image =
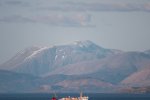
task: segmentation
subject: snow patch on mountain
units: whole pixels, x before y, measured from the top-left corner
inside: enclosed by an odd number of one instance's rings
[[[55,61],[57,59],[58,55],[56,55],[55,57]]]
[[[49,49],[49,47],[43,47],[38,50],[34,51],[31,55],[26,58],[26,59],[30,59],[34,57],[38,54],[44,50]]]

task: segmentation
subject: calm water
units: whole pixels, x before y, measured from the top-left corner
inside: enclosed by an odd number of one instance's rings
[[[89,100],[150,100],[150,94],[84,94],[89,96]],[[54,95],[52,94],[0,94],[0,100],[51,100],[51,97]],[[58,98],[69,96],[73,97],[78,96],[80,95],[78,94],[57,94]]]

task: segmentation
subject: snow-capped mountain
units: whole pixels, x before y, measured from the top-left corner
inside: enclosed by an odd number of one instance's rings
[[[32,81],[38,85],[31,90],[34,91],[42,91],[46,92],[53,91],[63,92],[66,91],[68,92],[74,90],[74,92],[80,91],[81,86],[84,91],[91,91],[96,92],[109,92],[110,88],[113,91],[121,87],[135,86],[149,86],[150,82],[149,80],[150,74],[149,75],[150,63],[150,55],[149,51],[139,52],[133,51],[135,52],[124,52],[119,50],[111,49],[107,49],[100,46],[88,40],[86,41],[76,41],[73,43],[48,47],[31,47],[24,50],[20,52],[13,57],[8,61],[0,66],[0,69],[9,71],[25,75],[33,75],[39,77],[38,79],[36,78]],[[2,74],[2,77],[7,77],[7,74]],[[23,80],[28,82],[28,77],[27,80]],[[34,84],[31,84],[31,88],[32,86]],[[94,83],[90,82],[93,81]]]
[[[99,46],[88,40],[86,41],[77,41],[71,44],[58,46],[46,47],[31,47],[25,50],[20,52],[6,63],[2,65],[2,69],[11,70],[15,71],[16,72],[27,73],[40,76],[45,75],[53,71],[58,68],[61,68],[65,66],[77,63],[94,60],[101,59],[114,54],[116,53],[115,50],[106,49]]]

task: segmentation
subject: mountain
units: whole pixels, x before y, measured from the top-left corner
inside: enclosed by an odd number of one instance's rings
[[[90,41],[77,41],[72,44],[65,45],[59,46],[46,47],[36,48],[35,47],[27,49],[23,52],[19,53],[7,62],[3,64],[1,68],[7,70],[11,70],[16,72],[25,73],[31,74],[39,76],[45,75],[49,73],[58,68],[62,68],[64,66],[81,62],[85,61],[89,61],[93,60],[100,59],[104,58],[113,54],[117,52],[115,50],[105,49],[97,45]]]
[[[77,92],[82,90],[88,92],[110,92],[114,92],[122,88],[132,87],[136,86],[140,87],[149,87],[150,81],[150,55],[149,50],[142,52],[134,51],[130,52],[126,52],[118,50],[112,49],[107,49],[100,46],[88,40],[84,41],[76,41],[73,43],[65,45],[61,45],[48,47],[31,47],[24,50],[20,52],[13,57],[9,60],[0,66],[0,70],[8,70],[5,72],[13,73],[12,80],[6,80],[11,78],[4,74],[0,75],[5,77],[2,83],[8,84],[5,88],[9,87],[9,88],[5,90],[9,90],[10,87],[9,82],[11,82],[15,86],[17,81],[25,82],[23,86],[20,86],[20,88],[23,87],[22,91],[35,92],[50,92],[54,91],[61,92]],[[17,74],[21,76],[24,75],[29,78],[23,80],[20,78],[16,78]],[[14,91],[21,91],[17,87],[14,87]],[[29,82],[30,78],[33,79]],[[0,88],[3,88],[3,84]]]

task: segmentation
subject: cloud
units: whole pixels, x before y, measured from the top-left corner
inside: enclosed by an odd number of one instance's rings
[[[69,15],[59,14],[52,14],[44,16],[23,16],[17,15],[9,16],[5,16],[0,18],[0,22],[15,23],[40,23],[47,24],[53,26],[60,26],[75,27],[89,27],[94,26],[90,24],[91,20],[91,15],[87,14],[76,13],[76,14]]]
[[[14,6],[21,6],[28,7],[29,5],[29,3],[25,1],[19,0],[3,0],[3,5]]]
[[[150,10],[150,3],[139,3],[141,4],[133,3],[128,3],[122,2],[116,3],[118,2],[112,3],[113,2],[109,3],[105,3],[95,2],[91,3],[81,2],[62,2],[57,5],[44,7],[40,8],[41,9],[45,10],[60,11],[81,11],[79,12],[86,11],[93,11],[97,12],[102,11],[144,11],[149,12]]]
[[[5,16],[0,18],[0,22],[14,23],[23,23],[32,22],[36,22],[30,18],[21,16],[22,15],[13,15],[11,16]]]
[[[37,11],[42,10],[54,11],[58,11],[67,12],[65,11],[72,12],[79,12],[90,11],[95,12],[108,11],[124,12],[139,11],[150,12],[150,2],[143,3],[131,2],[116,2],[118,1],[111,2],[107,0],[105,2],[99,1],[95,1],[93,0],[92,2],[84,1],[71,1],[61,0],[63,1],[57,0],[54,1],[50,0],[43,0],[45,1],[37,0],[32,0],[28,1],[22,0],[1,0],[3,1],[2,4],[5,5],[16,7],[18,7],[19,6],[20,8],[17,9],[24,9],[22,8],[20,7],[31,7],[32,9],[30,10],[34,10],[33,9]]]
[[[89,26],[89,24],[91,20],[91,16],[87,14],[79,14],[67,15],[57,14],[53,14],[55,15],[50,15],[42,17],[38,17],[37,21],[43,22],[49,24],[57,26],[75,26],[73,27],[82,26]]]

